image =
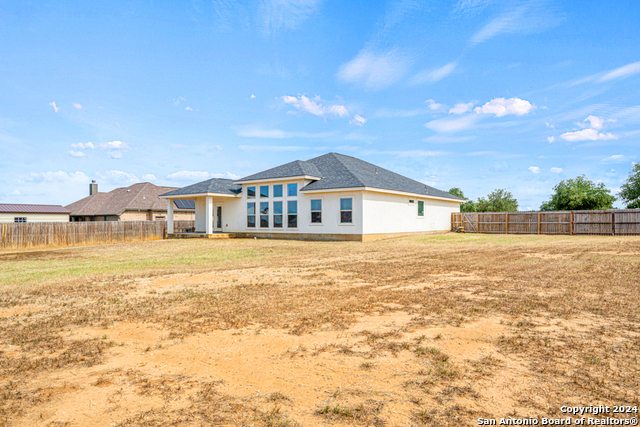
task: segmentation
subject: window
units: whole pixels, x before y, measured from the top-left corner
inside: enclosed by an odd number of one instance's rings
[[[158,220],[165,220],[165,216],[156,216],[155,219]],[[108,217],[106,215],[105,217],[105,221],[108,221]]]
[[[27,218],[25,217],[14,217],[14,222],[17,223],[25,223],[27,222]]]
[[[283,188],[282,184],[278,184],[273,186],[273,196],[274,198],[278,198],[283,196]]]
[[[415,200],[411,199],[409,199],[409,204],[415,204]]]
[[[297,183],[293,183],[291,184],[287,184],[288,192],[288,197],[296,197],[297,195]]]
[[[278,202],[273,202],[273,227],[276,228],[283,228],[283,202],[281,201],[276,201]],[[274,187],[274,196],[275,194],[275,185]]]
[[[352,223],[352,198],[347,198],[343,199],[340,199],[340,222],[349,224]]]
[[[316,200],[311,200],[311,223],[322,223],[322,201],[323,200],[320,199]]]
[[[288,228],[297,228],[297,201],[288,201]]]
[[[423,217],[424,215],[424,201],[418,201],[418,215],[419,217]]]
[[[247,187],[247,197],[248,199],[252,199],[255,198],[256,193],[255,192],[255,187],[253,186],[251,187]]]
[[[260,228],[269,228],[269,202],[260,202]]]
[[[260,197],[263,198],[268,198],[269,196],[269,186],[267,185],[265,186],[260,186]]]
[[[253,202],[247,204],[248,208],[247,209],[247,227],[251,228],[255,228],[256,224],[255,207],[255,202]]]

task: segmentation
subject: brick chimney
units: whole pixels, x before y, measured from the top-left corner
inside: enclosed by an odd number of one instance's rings
[[[90,196],[95,194],[98,193],[98,185],[95,180],[92,180],[91,184],[90,185]]]

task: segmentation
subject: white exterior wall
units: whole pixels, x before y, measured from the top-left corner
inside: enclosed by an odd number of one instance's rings
[[[370,191],[366,191],[363,195],[363,210],[364,214],[363,223],[363,234],[402,233],[437,231],[448,231],[451,227],[451,213],[460,211],[460,203],[422,198],[415,196],[401,195]],[[418,217],[418,200],[424,201],[424,217]],[[409,200],[414,200],[415,204],[409,204]]]
[[[16,217],[27,217],[27,223],[38,222],[70,222],[70,214],[37,213],[0,213],[0,222],[8,222],[13,223]]]
[[[234,212],[233,227],[228,230],[232,232],[307,234],[362,234],[362,191],[331,192],[311,194],[299,191],[311,180],[286,180],[284,181],[270,181],[257,184],[242,184],[243,189],[241,198],[235,200],[227,205],[239,205],[228,210]],[[353,219],[352,224],[340,224],[340,212],[339,199],[352,197]],[[291,200],[298,200],[298,227],[294,229],[287,227],[287,202]],[[273,201],[283,201],[283,228],[273,228]],[[311,200],[322,199],[322,224],[311,224]],[[269,202],[269,228],[260,228],[260,202]],[[247,228],[247,204],[251,202],[256,202],[256,228]],[[286,185],[291,183],[298,183],[298,192],[296,197],[288,197]],[[273,186],[283,184],[283,198],[273,198]],[[260,189],[262,185],[269,185],[269,198],[260,198]],[[247,198],[247,187],[256,187],[256,199]]]

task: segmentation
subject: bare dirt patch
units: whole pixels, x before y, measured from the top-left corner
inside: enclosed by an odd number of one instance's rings
[[[640,328],[638,317],[640,261],[635,257],[617,255],[638,252],[640,242],[631,238],[534,238],[459,236],[399,239],[361,244],[239,240],[215,243],[180,242],[161,245],[121,245],[134,257],[138,250],[146,260],[177,253],[218,250],[217,256],[190,261],[190,272],[178,265],[160,275],[142,268],[113,273],[95,272],[57,278],[66,261],[55,252],[30,253],[24,261],[19,253],[0,259],[2,267],[15,268],[20,261],[34,263],[51,278],[41,285],[22,289],[7,282],[0,296],[0,425],[32,426],[67,425],[125,426],[198,425],[310,426],[317,425],[415,425],[446,426],[471,425],[477,417],[559,416],[560,405],[639,404]],[[103,261],[104,250],[113,255],[114,245],[65,254]]]

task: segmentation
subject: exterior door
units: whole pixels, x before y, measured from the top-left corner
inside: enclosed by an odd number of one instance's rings
[[[214,227],[216,231],[222,231],[222,220],[222,205],[217,205],[215,206],[214,215]]]

